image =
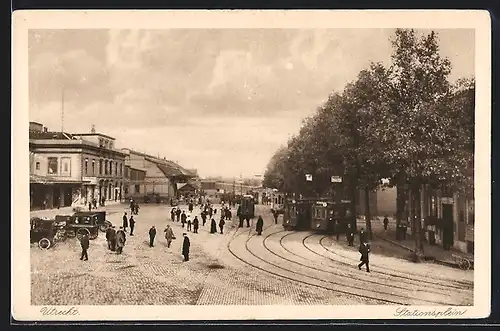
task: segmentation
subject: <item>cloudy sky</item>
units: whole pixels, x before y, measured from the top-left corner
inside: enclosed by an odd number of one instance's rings
[[[212,30],[31,30],[29,36],[29,74],[30,120],[42,123],[51,130],[61,130],[61,96],[64,88],[64,131],[69,132],[89,132],[93,123],[97,131],[115,137],[117,147],[125,147],[171,159],[188,168],[197,168],[201,176],[223,175],[229,177],[242,175],[247,177],[263,173],[269,159],[277,148],[299,129],[303,118],[313,113],[333,90],[339,91],[372,61],[389,62],[391,51],[389,39],[393,33],[391,29],[321,30],[298,30],[258,29],[246,30],[224,29]],[[451,80],[474,75],[474,30],[438,30],[442,55],[449,57],[453,66]]]

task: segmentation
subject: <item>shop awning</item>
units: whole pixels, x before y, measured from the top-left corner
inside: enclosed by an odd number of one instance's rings
[[[89,181],[74,180],[74,179],[59,178],[47,176],[33,175],[32,173],[30,176],[30,184],[41,184],[45,185],[62,184],[81,184]]]

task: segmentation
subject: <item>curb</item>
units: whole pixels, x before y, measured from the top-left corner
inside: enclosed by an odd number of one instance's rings
[[[410,252],[415,253],[414,249],[408,247],[399,243],[399,242],[383,237],[379,235],[374,232],[372,232],[373,235],[383,240],[400,247]],[[442,265],[454,268],[461,269],[458,263],[435,259],[433,259],[432,262]],[[473,270],[473,268],[470,269]]]

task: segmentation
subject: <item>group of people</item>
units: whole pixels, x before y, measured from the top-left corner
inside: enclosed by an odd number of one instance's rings
[[[137,202],[135,200],[131,199],[130,200],[130,205],[129,207],[131,211],[131,215],[138,215],[139,211],[139,206]]]

